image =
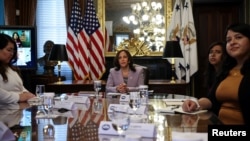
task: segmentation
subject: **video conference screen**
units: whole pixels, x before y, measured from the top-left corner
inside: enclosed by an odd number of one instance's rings
[[[17,47],[17,62],[13,64],[21,68],[36,68],[36,37],[35,28],[33,27],[21,27],[15,26],[17,27],[9,26],[0,26],[0,33],[3,33],[8,35],[12,37],[16,43]]]

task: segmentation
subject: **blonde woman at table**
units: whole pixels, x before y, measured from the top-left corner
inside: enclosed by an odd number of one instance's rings
[[[240,125],[244,124],[246,125],[250,125],[250,114],[249,110],[250,104],[250,91],[249,87],[250,81],[250,25],[246,24],[233,24],[228,26],[226,30],[226,50],[228,54],[227,59],[223,62],[223,66],[221,72],[219,72],[218,77],[212,87],[211,90],[206,98],[202,98],[198,100],[198,104],[191,100],[187,100],[183,103],[182,107],[184,111],[190,112],[194,111],[198,109],[209,109],[218,115],[219,119],[225,124],[229,124]]]
[[[127,93],[131,91],[135,91],[138,90],[138,86],[144,84],[144,81],[143,68],[139,66],[135,66],[133,63],[133,60],[131,54],[127,51],[129,50],[121,50],[119,51],[118,51],[114,59],[114,65],[115,67],[110,69],[110,71],[106,85],[106,93],[112,92]]]
[[[29,92],[23,85],[23,84],[22,80],[20,76],[19,69],[11,64],[17,61],[17,47],[15,41],[9,36],[5,34],[0,34],[0,104],[11,103],[24,102],[31,98],[35,97],[35,95]]]

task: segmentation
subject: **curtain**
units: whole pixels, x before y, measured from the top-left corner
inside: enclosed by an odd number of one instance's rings
[[[4,4],[5,10],[4,8],[5,16],[5,25],[18,25],[33,26],[35,25],[35,21],[36,11],[37,0],[4,0]],[[19,11],[17,15],[16,10],[20,10]]]
[[[37,0],[18,0],[19,2],[19,8],[20,12],[19,21],[19,25],[24,25],[33,26],[35,25],[36,9],[37,4]]]
[[[5,7],[4,11],[5,15],[4,14],[5,18],[5,25],[16,25],[16,14],[15,1],[11,0],[4,0],[4,9]]]

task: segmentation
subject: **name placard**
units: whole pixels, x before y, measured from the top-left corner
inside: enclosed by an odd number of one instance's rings
[[[76,110],[77,108],[75,105],[75,103],[71,101],[55,101],[55,103],[54,108],[58,109],[63,108],[69,110]]]
[[[109,113],[114,111],[113,110],[115,107],[116,109],[121,111],[127,108],[130,108],[129,105],[113,104],[110,104],[108,108],[108,111]],[[125,112],[124,110],[123,112]]]
[[[140,135],[142,137],[152,138],[156,137],[156,126],[154,124],[144,123],[130,123],[128,130],[124,133],[125,135],[134,134]],[[98,131],[99,134],[114,135],[118,135],[118,132],[114,129],[111,121],[102,121],[100,124]]]
[[[125,94],[121,94],[120,97],[120,102],[129,102],[130,100],[130,95]]]
[[[108,108],[108,112],[113,112],[113,108],[115,108],[121,111],[127,108],[129,108],[128,112],[131,113],[135,113],[141,115],[145,114],[146,112],[146,106],[140,106],[136,111],[132,111],[134,110],[128,105],[130,104],[110,104]],[[124,110],[123,112],[125,112]]]
[[[67,100],[65,101],[70,101],[76,103],[90,103],[89,97],[87,96],[69,96]]]

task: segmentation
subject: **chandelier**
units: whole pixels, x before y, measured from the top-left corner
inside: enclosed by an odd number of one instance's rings
[[[123,21],[128,24],[131,24],[136,25],[136,29],[133,30],[134,36],[140,40],[148,43],[152,51],[162,51],[164,45],[165,37],[165,19],[163,15],[161,13],[162,8],[162,4],[159,2],[151,2],[151,0],[144,0],[140,3],[136,3],[131,5],[132,11],[130,15],[129,16],[125,16],[123,17]]]

